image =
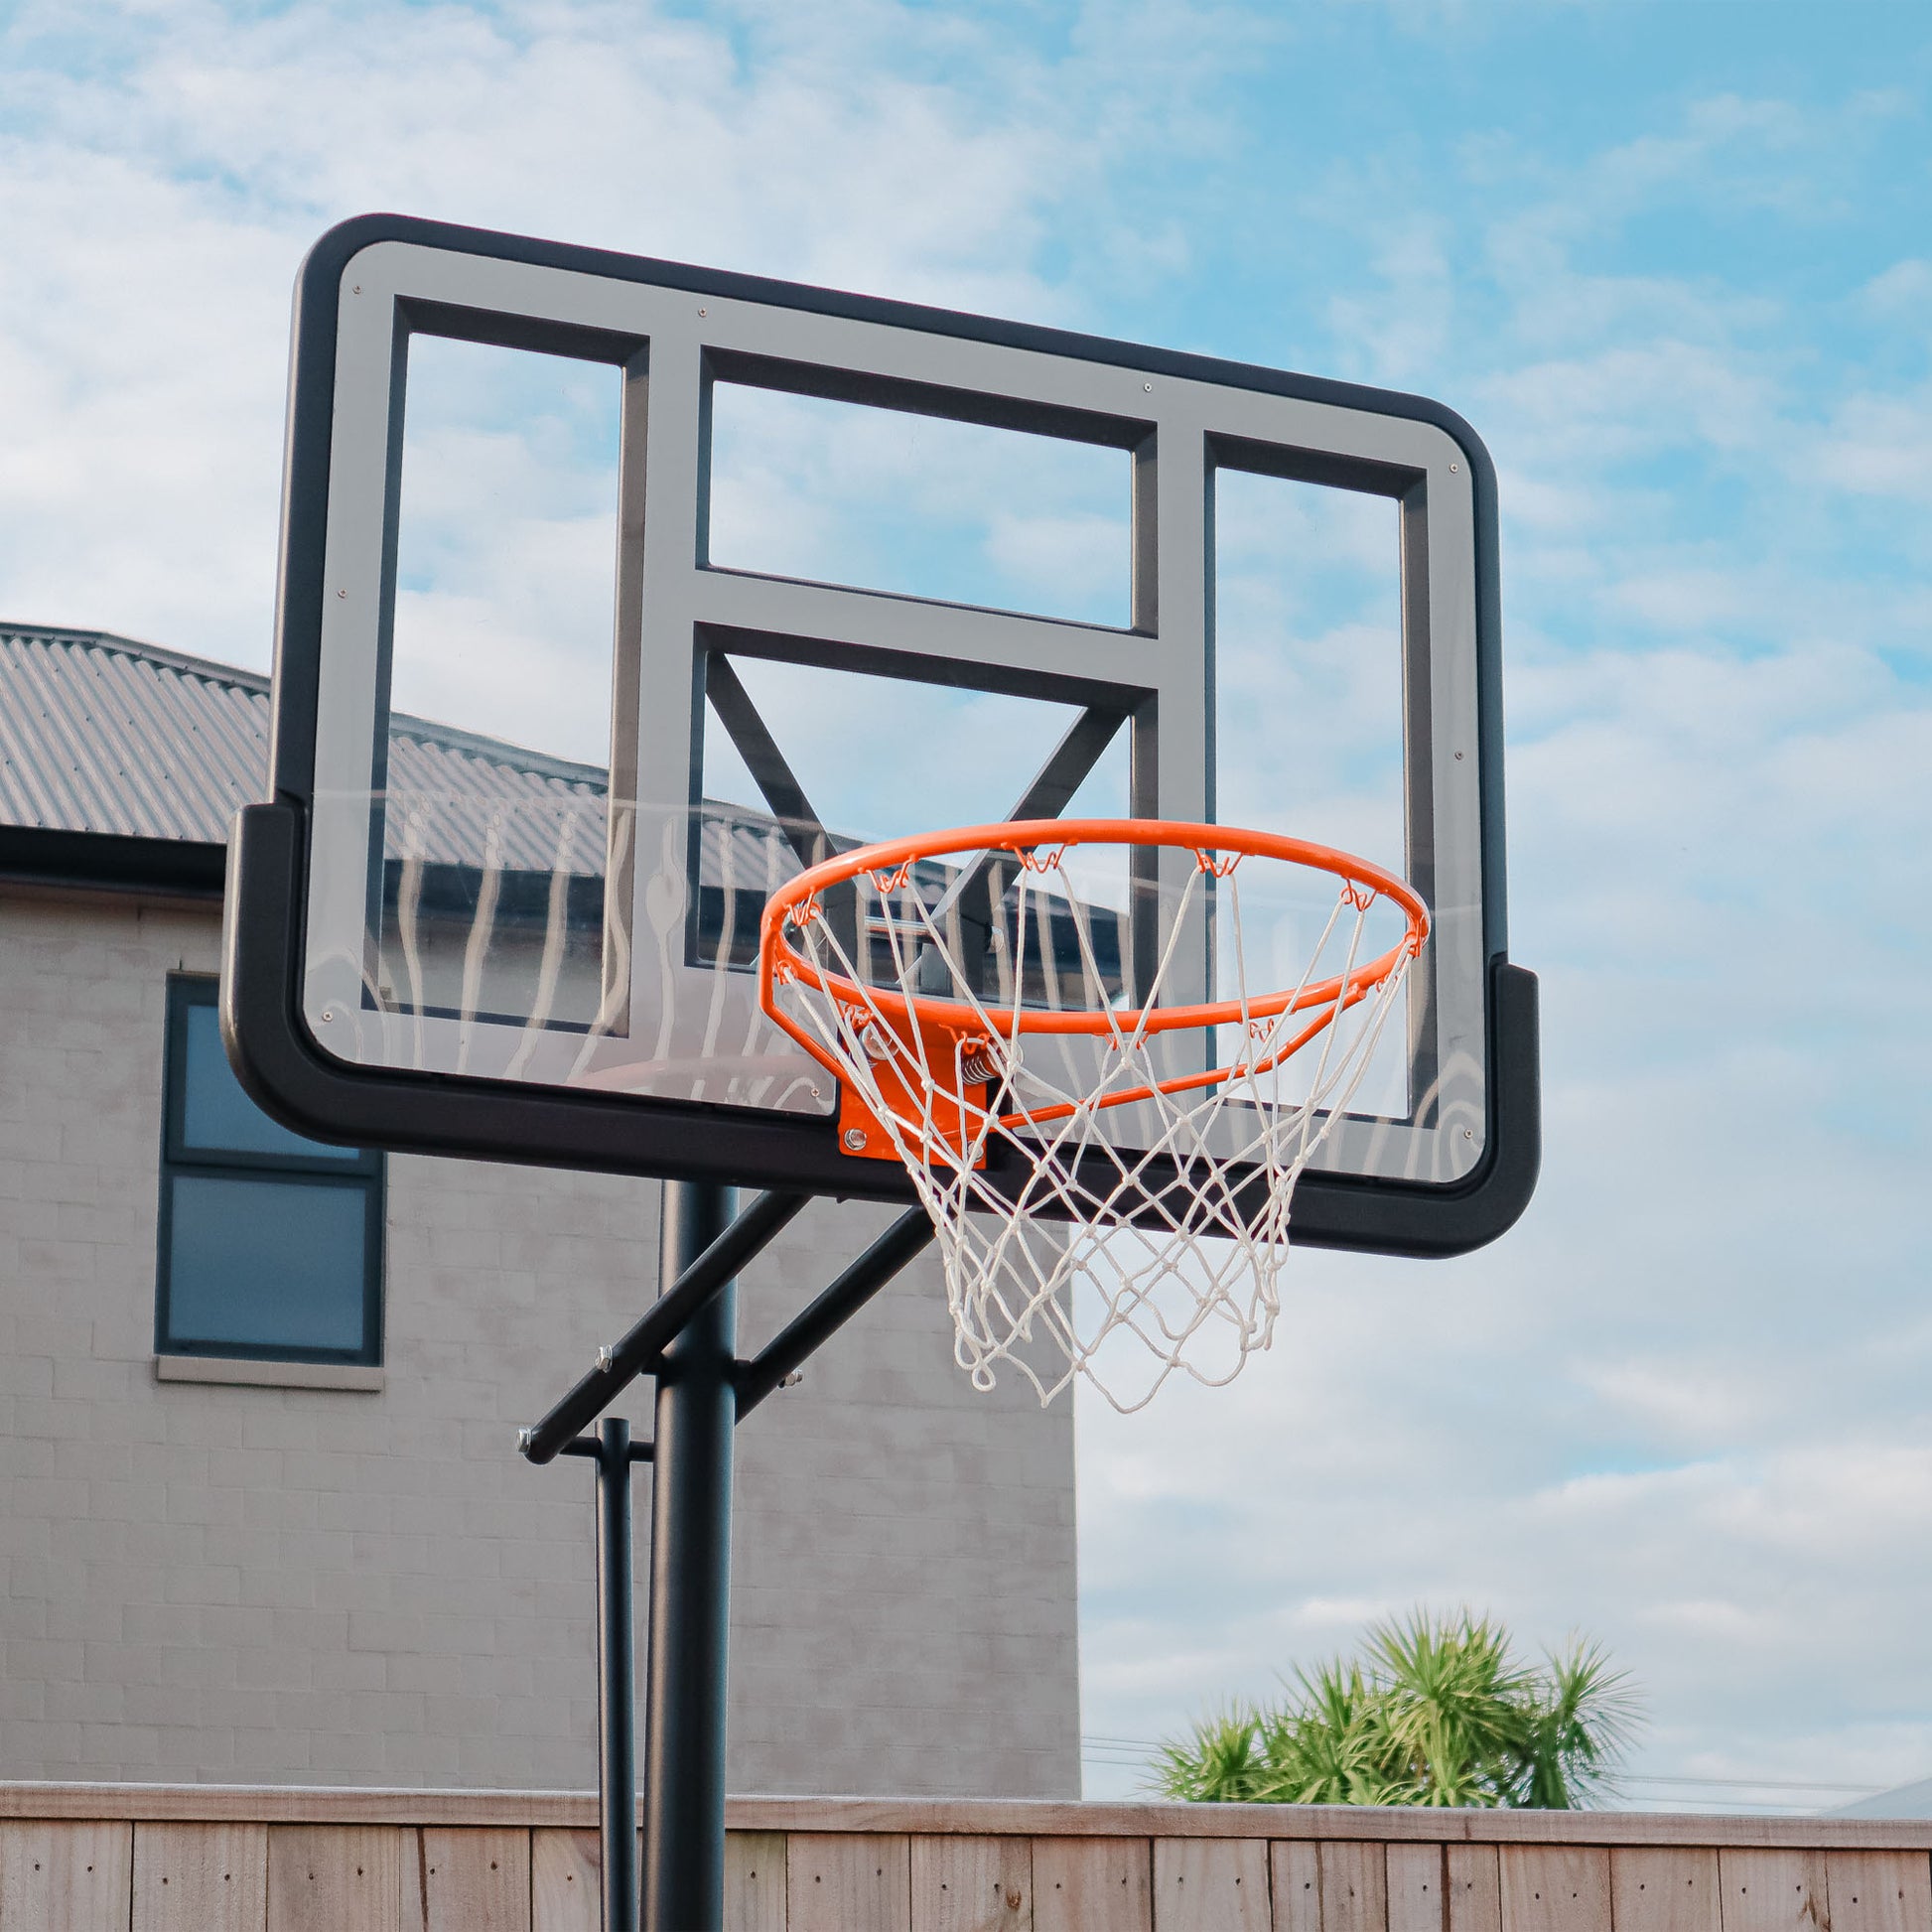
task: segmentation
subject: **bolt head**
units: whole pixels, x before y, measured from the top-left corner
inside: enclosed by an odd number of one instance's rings
[[[868,1138],[865,1130],[855,1127],[846,1130],[843,1135],[843,1143],[847,1150],[855,1153],[864,1151]]]

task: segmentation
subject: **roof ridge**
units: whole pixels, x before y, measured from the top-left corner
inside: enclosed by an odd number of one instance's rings
[[[12,638],[96,649],[265,698],[272,693],[268,674],[196,656],[109,631],[0,621],[0,640]],[[392,712],[391,733],[423,739],[443,750],[483,757],[537,775],[608,787],[608,767],[543,752],[537,749],[413,714]]]
[[[13,637],[90,647],[113,654],[153,662],[165,668],[246,690],[252,695],[268,696],[271,678],[265,673],[199,657],[112,632],[86,628],[26,623],[0,621],[0,639]]]
[[[390,715],[390,735],[426,739],[441,749],[483,758],[536,774],[608,788],[609,774],[607,766],[567,759],[487,735],[393,710]]]

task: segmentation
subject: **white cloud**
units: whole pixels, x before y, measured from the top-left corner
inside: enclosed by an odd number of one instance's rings
[[[1814,453],[1820,479],[1842,489],[1921,508],[1932,503],[1932,388],[1912,394],[1863,393],[1846,399]]]
[[[1090,181],[1101,151],[1019,99],[994,106],[880,58],[828,63],[809,35],[765,63],[741,65],[728,32],[645,9],[520,5],[497,10],[310,4],[252,16],[207,3],[98,18],[79,61],[66,13],[27,8],[0,38],[0,104],[14,133],[0,144],[0,222],[10,266],[0,305],[0,374],[11,400],[0,482],[0,609],[13,618],[88,622],[164,637],[258,666],[267,660],[289,283],[303,247],[331,219],[382,207],[996,311],[1051,315],[1062,301],[1028,265],[1045,218]],[[845,33],[920,39],[900,8],[878,6]]]

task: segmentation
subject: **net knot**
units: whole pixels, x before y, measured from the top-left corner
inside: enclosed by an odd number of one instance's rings
[[[1237,852],[1217,854],[1208,848],[1195,848],[1195,856],[1198,870],[1217,878],[1227,878],[1234,873],[1243,855]]]
[[[1341,892],[1341,902],[1354,909],[1365,911],[1374,904],[1378,896],[1374,889],[1360,885],[1353,881],[1344,881]]]

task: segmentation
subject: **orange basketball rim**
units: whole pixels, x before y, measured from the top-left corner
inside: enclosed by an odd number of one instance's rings
[[[1097,818],[1025,820],[929,832],[855,848],[808,869],[773,892],[762,912],[759,954],[760,1005],[769,1019],[842,1083],[841,1142],[851,1153],[894,1159],[893,1136],[854,1093],[835,1052],[778,1002],[781,987],[802,983],[843,1008],[856,1032],[884,1027],[897,1036],[879,1069],[889,1105],[908,1077],[930,1083],[921,1107],[906,1093],[911,1115],[937,1107],[952,1119],[945,1140],[963,1146],[971,1117],[984,1115],[999,1060],[996,1040],[1016,1049],[1026,1036],[1049,1035],[1138,1039],[1169,1033],[1271,1022],[1288,1013],[1308,1013],[1308,1024],[1285,1037],[1273,1029],[1264,1058],[1241,1060],[1096,1096],[1093,1106],[1116,1107],[1264,1072],[1289,1059],[1419,953],[1431,928],[1428,908],[1410,885],[1380,866],[1330,847],[1285,835],[1197,822]],[[920,861],[967,860],[1002,851],[1035,874],[1057,871],[1070,848],[1100,845],[1171,848],[1190,852],[1199,872],[1225,879],[1247,857],[1258,857],[1332,876],[1342,903],[1363,912],[1380,897],[1402,911],[1406,930],[1387,951],[1314,982],[1240,998],[1137,1009],[998,1007],[861,981],[806,956],[790,936],[823,918],[823,896],[837,885],[865,881],[883,899],[902,890]],[[1010,1129],[1044,1125],[1073,1111],[1068,1105],[1003,1114],[998,1125]]]

